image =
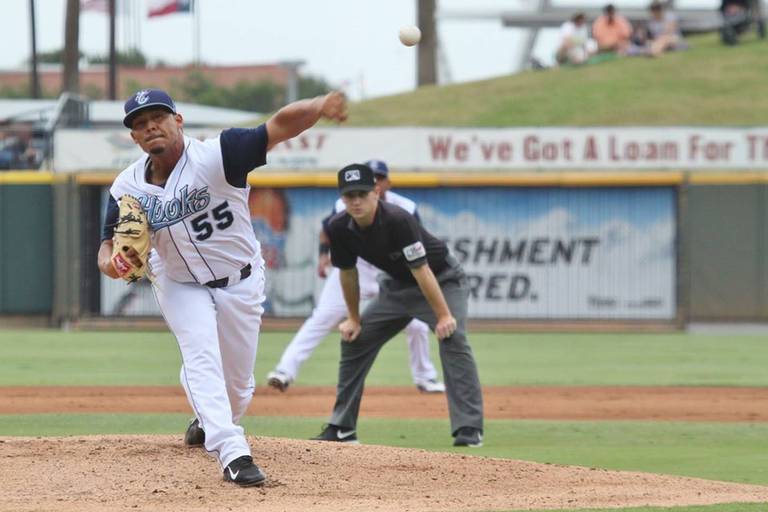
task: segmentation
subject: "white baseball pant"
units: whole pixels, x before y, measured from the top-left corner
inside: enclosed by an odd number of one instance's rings
[[[182,358],[180,378],[190,404],[205,433],[205,449],[217,457],[222,468],[238,457],[252,454],[239,421],[245,413],[252,398],[255,386],[253,374],[263,310],[261,304],[265,300],[263,263],[253,265],[253,274],[237,284],[222,288],[209,288],[201,285],[175,282],[161,274],[157,274],[157,285],[153,287],[161,312],[178,342]]]

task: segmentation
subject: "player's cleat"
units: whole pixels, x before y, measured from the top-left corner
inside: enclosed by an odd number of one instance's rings
[[[481,430],[473,427],[462,427],[457,430],[453,446],[477,448],[483,446],[483,435]]]
[[[224,470],[224,481],[232,482],[240,486],[246,487],[263,485],[266,480],[266,475],[259,467],[254,464],[252,457],[247,455],[239,457],[231,462]]]
[[[416,386],[419,391],[426,393],[444,393],[446,390],[444,383],[441,382],[436,379],[422,379],[416,381]]]
[[[355,429],[345,429],[334,425],[328,424],[318,436],[310,438],[311,440],[322,441],[338,442],[352,444],[359,444]]]
[[[199,421],[196,417],[190,424],[187,429],[185,433],[184,440],[184,445],[191,447],[202,446],[205,442],[205,433],[203,429],[199,426]]]
[[[293,379],[284,373],[278,370],[274,370],[267,375],[267,384],[272,387],[284,393],[290,385]]]

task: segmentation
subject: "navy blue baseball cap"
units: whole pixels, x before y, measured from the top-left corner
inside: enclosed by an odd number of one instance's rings
[[[169,94],[162,90],[156,89],[144,89],[137,92],[126,101],[124,107],[125,116],[123,122],[127,128],[132,128],[132,122],[134,117],[143,110],[149,108],[155,108],[159,107],[167,110],[171,113],[176,114],[176,106]]]
[[[338,185],[339,191],[342,195],[348,192],[357,191],[369,191],[374,189],[375,185],[375,179],[373,170],[368,165],[355,163],[346,166],[338,172]]]
[[[381,160],[377,160],[373,159],[375,160],[370,160],[365,163],[373,172],[375,175],[383,177],[388,177],[389,170],[387,164]]]

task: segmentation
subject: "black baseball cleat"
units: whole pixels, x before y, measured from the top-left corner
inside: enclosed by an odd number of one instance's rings
[[[456,432],[453,446],[462,447],[470,447],[475,448],[483,446],[483,435],[481,430],[473,427],[461,427]]]
[[[331,424],[327,424],[319,435],[311,438],[311,440],[322,441],[338,442],[352,444],[359,444],[355,429],[345,429]]]
[[[185,433],[184,440],[184,444],[190,447],[203,446],[205,442],[205,433],[203,429],[199,426],[199,421],[196,417],[190,424],[187,429]]]
[[[246,455],[237,458],[228,464],[224,471],[224,481],[231,482],[243,487],[258,486],[263,484],[266,480],[266,475],[259,467],[255,465],[251,456]]]

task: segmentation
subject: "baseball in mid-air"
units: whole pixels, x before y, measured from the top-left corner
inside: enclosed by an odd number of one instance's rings
[[[399,38],[402,44],[409,47],[415,45],[420,42],[421,36],[421,31],[417,26],[413,25],[405,25],[400,28],[399,33]]]

